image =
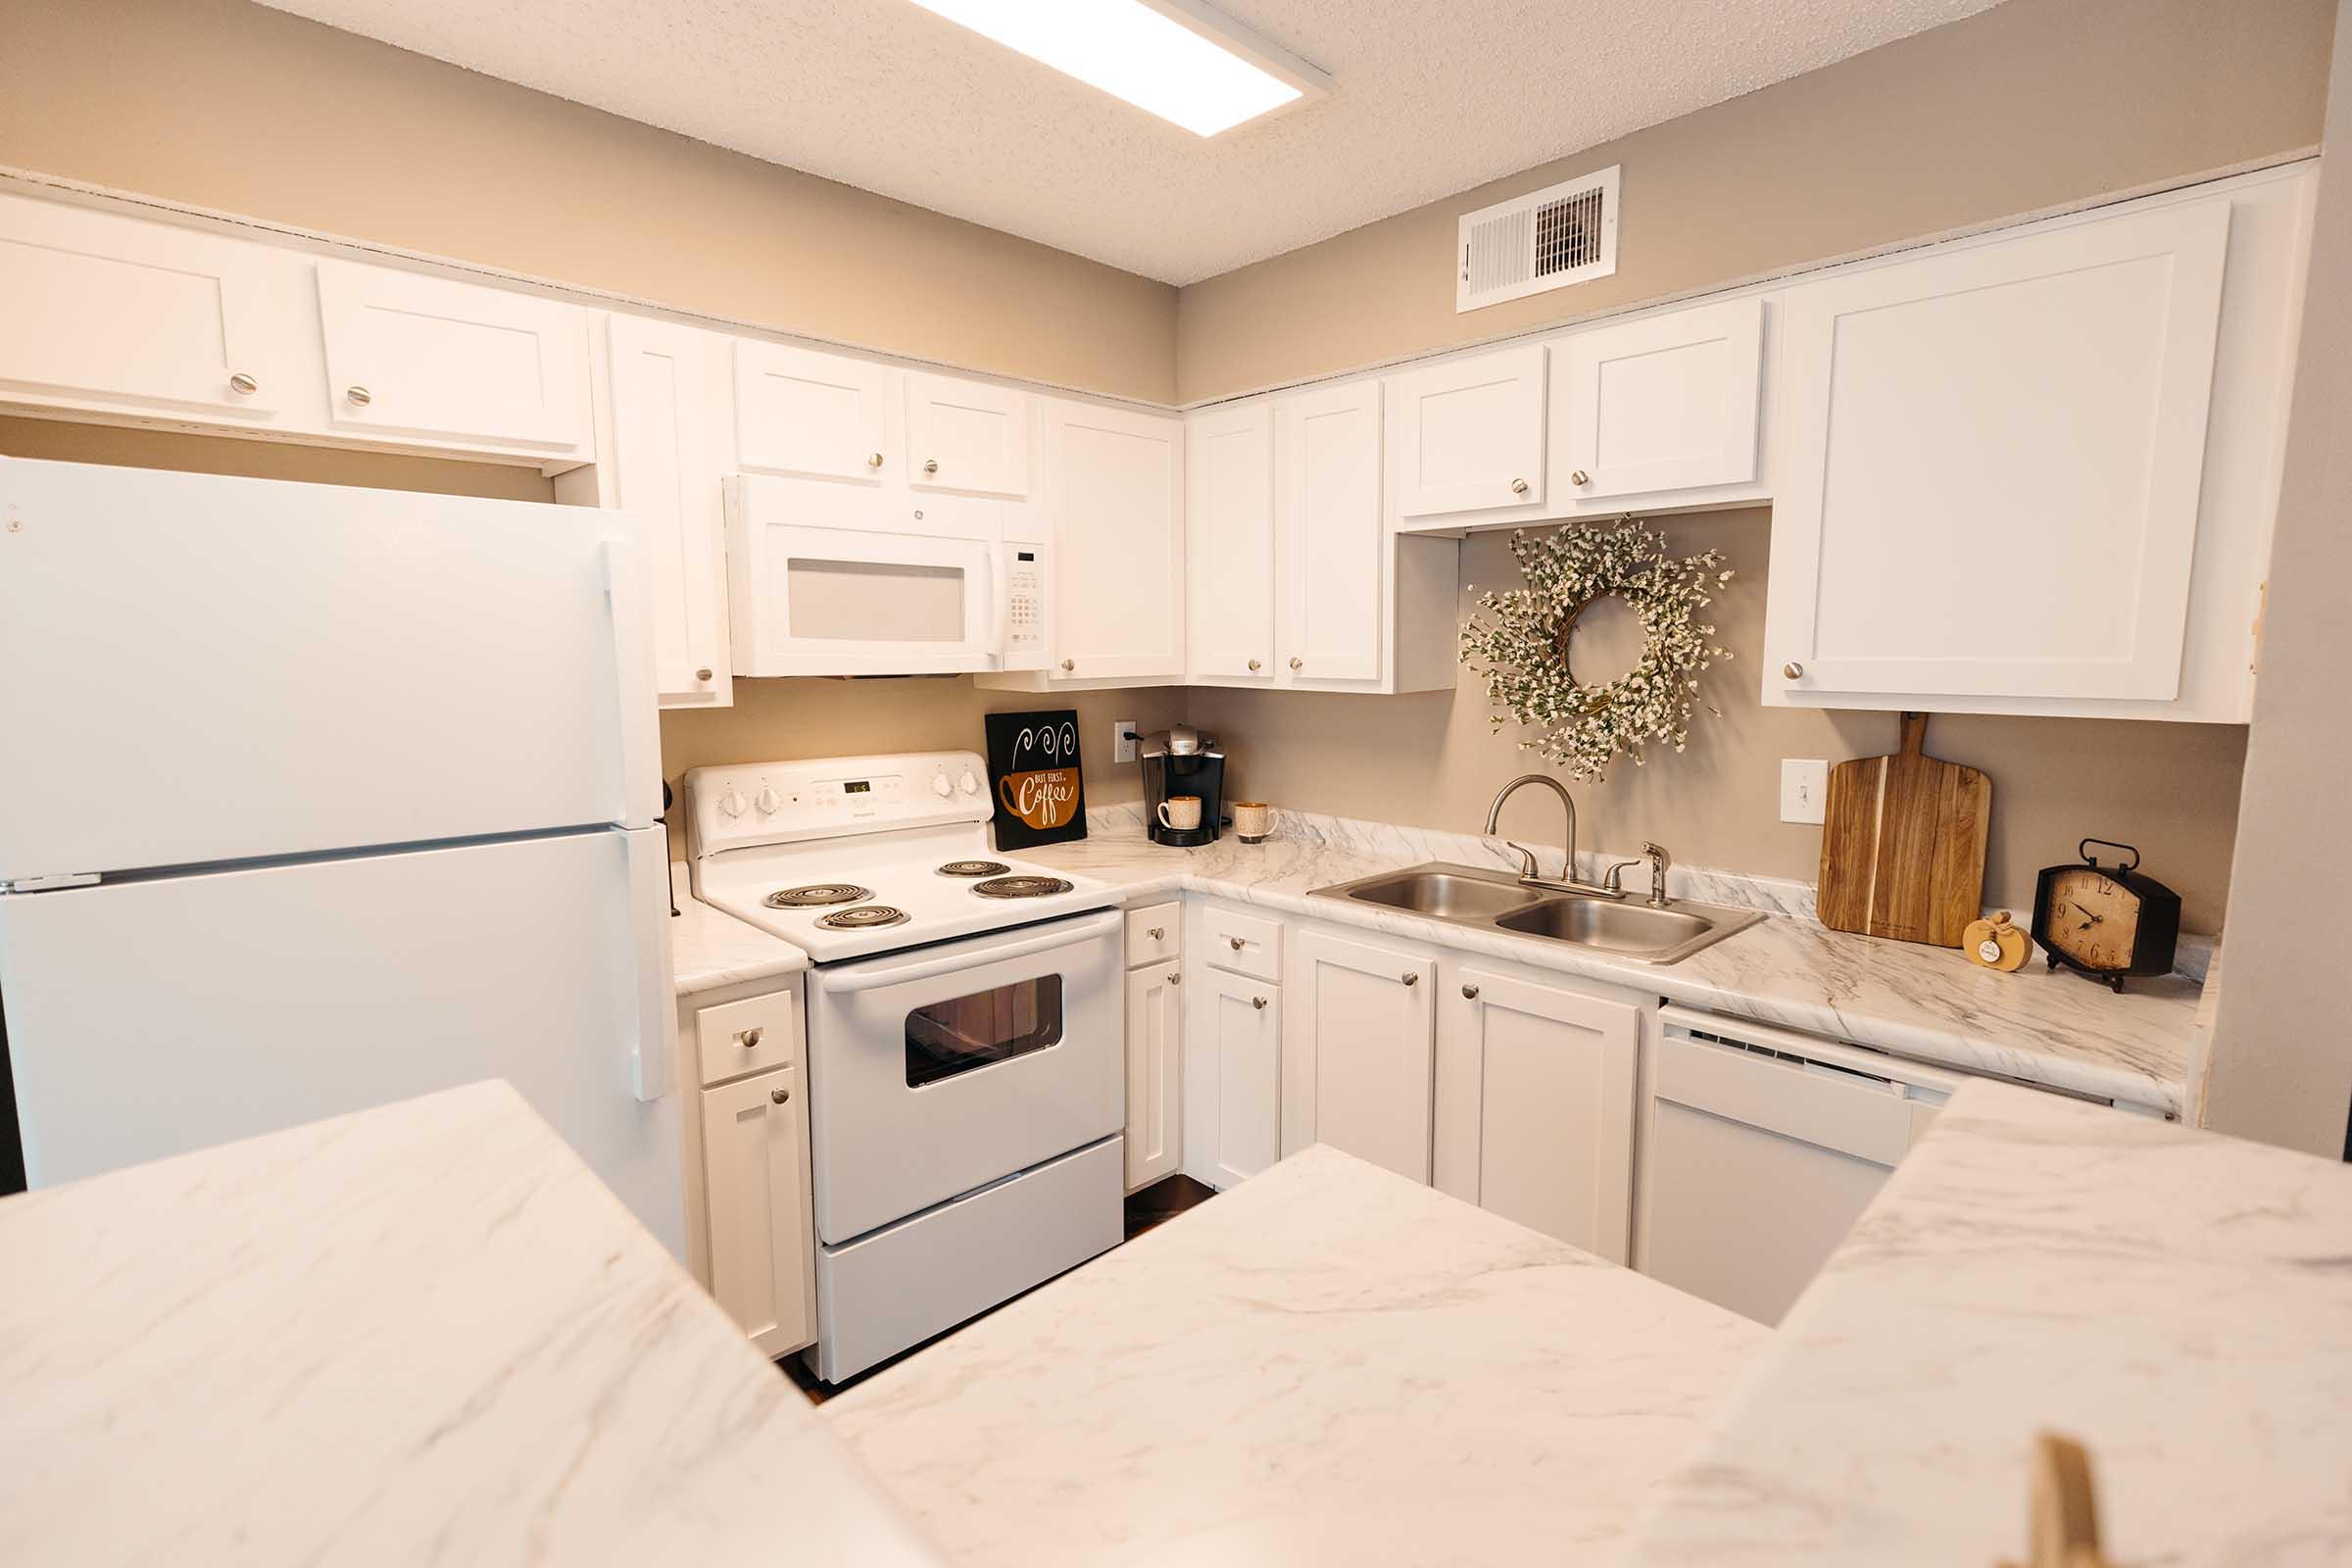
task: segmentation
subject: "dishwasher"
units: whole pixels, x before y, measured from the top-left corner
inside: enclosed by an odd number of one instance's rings
[[[1771,1326],[1778,1323],[1965,1075],[1779,1028],[1670,1005],[1661,1009],[1641,1102],[1632,1264],[1642,1273]]]

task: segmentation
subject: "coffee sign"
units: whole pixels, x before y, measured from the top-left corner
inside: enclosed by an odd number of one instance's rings
[[[1074,710],[1037,712],[988,714],[985,719],[990,772],[995,796],[995,845],[1001,852],[1086,837],[1077,721]]]

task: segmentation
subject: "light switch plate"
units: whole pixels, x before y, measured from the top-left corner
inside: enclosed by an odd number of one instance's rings
[[[1825,821],[1828,763],[1825,760],[1784,760],[1782,763],[1780,816],[1784,822],[1820,824]]]
[[[1116,763],[1133,762],[1137,757],[1137,740],[1128,738],[1136,732],[1137,721],[1123,718],[1114,720],[1114,737],[1113,760]]]

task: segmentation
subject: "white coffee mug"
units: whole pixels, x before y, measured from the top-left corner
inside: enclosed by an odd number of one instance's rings
[[[1267,803],[1238,802],[1232,807],[1232,820],[1237,835],[1245,842],[1258,842],[1271,834],[1274,822],[1274,810]]]
[[[1202,809],[1201,798],[1190,796],[1168,798],[1157,807],[1157,816],[1162,825],[1173,830],[1186,831],[1196,829],[1200,825]]]

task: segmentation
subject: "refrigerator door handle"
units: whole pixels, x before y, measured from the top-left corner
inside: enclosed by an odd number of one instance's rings
[[[669,946],[668,891],[670,874],[666,829],[657,827],[625,832],[630,916],[630,947],[635,993],[635,1026],[631,1051],[632,1089],[639,1102],[662,1099],[669,1091],[676,1023]]]
[[[623,793],[622,827],[639,828],[655,822],[660,812],[659,784],[658,698],[649,637],[650,612],[643,593],[639,541],[634,538],[602,540],[605,592],[611,616],[618,717],[619,761]]]

